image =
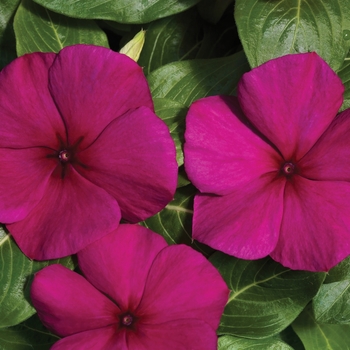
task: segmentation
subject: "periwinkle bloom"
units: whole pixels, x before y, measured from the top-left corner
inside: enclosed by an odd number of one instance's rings
[[[191,181],[202,192],[195,197],[194,212],[193,237],[202,242],[226,253],[244,259],[258,259],[268,255],[285,266],[295,269],[315,271],[327,271],[350,254],[350,110],[337,114],[343,100],[344,88],[340,79],[330,67],[315,53],[289,55],[274,59],[243,75],[238,87],[238,98],[231,96],[213,96],[196,101],[189,109],[185,139],[185,167]]]
[[[73,254],[118,227],[121,218],[133,223],[146,219],[159,211],[173,198],[177,180],[177,166],[175,156],[175,147],[165,123],[155,116],[150,92],[141,67],[128,57],[105,48],[88,45],[75,45],[63,49],[58,53],[34,53],[25,55],[15,60],[0,72],[0,154],[1,160],[0,187],[0,222],[4,223],[24,253],[32,259],[51,259]]]
[[[116,231],[91,244],[77,254],[79,266],[83,273],[84,277],[60,265],[51,265],[38,272],[35,276],[31,289],[31,297],[38,314],[45,326],[63,338],[53,345],[52,350],[88,349],[101,350],[148,350],[154,349],[179,350],[183,349],[204,350],[217,350],[217,338],[216,331],[229,294],[226,284],[218,272],[205,257],[188,246],[182,245],[169,246],[161,236],[141,226],[125,224],[121,224]]]

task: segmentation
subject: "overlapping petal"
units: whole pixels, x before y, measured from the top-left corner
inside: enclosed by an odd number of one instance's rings
[[[26,55],[14,61],[0,73],[0,115],[2,122],[0,133],[0,154],[5,162],[0,189],[0,219],[7,224],[9,230],[24,253],[34,259],[51,259],[73,254],[118,227],[122,212],[125,219],[134,222],[145,219],[159,211],[173,198],[177,180],[177,168],[174,143],[166,126],[154,113],[151,95],[141,67],[128,57],[105,48],[89,45],[74,45],[63,49],[57,54],[35,53]],[[69,157],[62,160],[62,154]],[[40,150],[36,154],[35,147]]]
[[[136,311],[136,315],[143,315],[141,323],[163,326],[160,325],[166,322],[184,319],[193,319],[205,321],[214,329],[218,328],[219,321],[228,297],[229,290],[218,272],[203,256],[196,252],[192,248],[182,245],[168,247],[159,252],[150,270],[146,283],[142,300]]]
[[[53,345],[50,350],[132,350],[128,345],[126,341],[126,334],[125,330],[121,330],[117,334],[115,325],[103,328],[91,330],[84,332],[79,333],[66,337],[60,340]]]
[[[168,245],[162,236],[155,234],[148,229],[138,225],[123,224],[119,226],[117,230],[90,245],[78,253],[79,266],[88,280],[97,288],[115,301],[123,311],[136,308],[139,304],[142,297],[147,277],[151,266],[156,255]]]
[[[326,131],[308,153],[302,158],[298,164],[301,175],[307,178],[316,180],[339,181],[350,181],[350,110],[346,110],[337,116]]]
[[[185,245],[168,246],[162,237],[139,225],[121,224],[116,231],[87,247],[78,254],[79,265],[92,284],[79,275],[59,265],[50,265],[35,275],[31,293],[33,303],[45,325],[56,333],[67,337],[54,345],[53,349],[123,349],[127,350],[158,349],[215,349],[217,340],[216,331],[222,313],[228,299],[229,289],[219,273],[204,256]],[[120,317],[128,312],[134,319],[130,325],[121,322]]]
[[[332,69],[315,53],[288,55],[271,60],[243,75],[238,87],[238,97],[243,111],[256,128],[266,136],[279,150],[287,161],[292,159],[297,161],[306,154],[326,129],[335,117],[342,103],[344,88],[340,79]]]
[[[128,57],[103,47],[88,45],[76,45],[62,48],[49,71],[50,83],[50,90],[69,131],[68,135],[70,144],[74,144],[82,135],[84,138],[80,146],[83,149],[93,142],[106,126],[114,119],[121,116],[129,110],[144,106],[153,109],[153,104],[147,82],[140,66]]]
[[[139,222],[155,214],[173,199],[177,183],[177,167],[174,143],[165,124],[148,107],[142,107],[131,111],[112,121],[89,148],[79,153],[78,157],[81,162],[87,165],[87,167],[77,167],[78,171],[86,178],[97,185],[102,187],[117,200],[122,212],[122,217],[131,222]]]
[[[267,256],[276,246],[280,230],[283,213],[283,201],[284,189],[286,180],[282,177],[277,177],[276,173],[269,173],[257,180],[225,196],[220,196],[200,194],[195,197],[194,204],[193,231],[193,238],[208,245],[213,248],[234,256],[245,259],[258,259]]]
[[[212,350],[217,349],[217,336],[215,330],[203,321],[186,318],[182,319],[155,325],[151,324],[142,324],[137,333],[128,332],[127,337],[129,346],[128,350],[147,350],[151,349],[168,350]]]
[[[0,148],[1,167],[0,178],[0,222],[7,223],[15,222],[21,220],[26,217],[31,210],[36,206],[43,196],[49,179],[56,166],[56,162],[48,159],[46,157],[49,150],[45,148],[35,147],[36,148],[16,149]]]
[[[61,265],[51,265],[40,271],[36,274],[31,287],[31,298],[40,318],[47,328],[53,331],[60,336],[65,336],[112,325],[117,326],[119,320],[116,315],[120,311],[114,303],[96,289],[80,275],[72,271]]]
[[[45,192],[41,200],[29,214],[22,220],[6,226],[23,252],[29,257],[33,259],[41,260],[58,258],[76,253],[84,247],[102,237],[113,230],[119,225],[120,217],[120,209],[115,199],[104,190],[85,179],[70,166],[64,179],[54,172],[47,184]]]
[[[192,183],[202,192],[224,195],[230,193],[233,189],[237,189],[257,179],[264,174],[278,170],[282,161],[281,156],[265,141],[249,127],[249,122],[240,109],[237,98],[232,96],[213,96],[196,101],[191,106],[186,118],[186,128],[184,149],[185,153],[185,169]]]
[[[32,53],[34,54],[25,55],[15,60],[0,72],[0,116],[1,120],[0,137],[0,147],[23,148],[36,146],[57,147],[58,143],[57,135],[64,139],[66,136],[66,132],[63,121],[56,107],[48,88],[48,70],[54,60],[56,55],[52,53]]]
[[[275,250],[271,253],[271,257],[285,266],[298,270],[321,271],[327,271],[350,254],[350,200],[350,183],[341,181],[313,181],[297,175],[291,182],[287,182],[285,191],[284,204],[284,211],[279,240]]]

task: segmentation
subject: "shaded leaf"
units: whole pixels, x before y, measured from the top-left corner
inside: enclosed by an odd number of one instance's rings
[[[193,201],[194,195],[197,191],[191,184],[189,186],[178,188],[175,194],[175,198],[160,212],[142,223],[143,225],[160,234],[164,237],[169,244],[186,244],[206,255],[214,251],[210,248],[197,242],[192,239],[192,228],[193,206]]]
[[[342,64],[350,47],[350,0],[320,0],[316,1],[308,0],[278,0],[274,1],[254,0],[236,0],[235,15],[239,34],[248,59],[252,67],[257,66],[270,59],[291,53],[315,51],[328,62],[333,69],[337,70]]]
[[[144,71],[146,75],[158,68],[172,62],[181,61],[192,59],[198,59],[217,58],[230,55],[237,51],[237,46],[240,45],[236,28],[235,23],[232,17],[232,13],[227,14],[217,25],[212,25],[203,20],[195,8],[182,13],[152,22],[146,28],[147,32],[145,44],[139,61],[140,65],[144,67]],[[129,34],[123,40],[129,41]]]
[[[235,93],[237,84],[241,77],[249,68],[247,61],[243,52],[238,53],[227,57],[213,59],[193,60],[171,63],[156,70],[149,75],[148,79],[152,93],[154,98],[165,98],[174,100],[188,107],[193,101],[206,96],[224,94],[231,95]]]
[[[337,282],[330,283],[322,285],[319,291],[313,300],[313,307],[315,318],[318,323],[345,324],[350,324],[350,279]]]
[[[74,263],[70,257],[62,259],[41,262],[37,262],[29,259],[22,253],[10,235],[6,233],[2,226],[0,229],[0,259],[1,263],[0,268],[0,328],[15,325],[32,316],[36,312],[29,300],[29,284],[34,273],[38,271],[49,264],[58,263],[62,264],[70,268],[74,268]]]
[[[197,12],[193,9],[180,14],[155,21],[151,23],[147,26],[147,33],[144,47],[139,60],[139,64],[144,67],[144,71],[147,76],[152,71],[171,62],[180,61],[187,59],[195,59],[201,44],[201,40],[202,22]]]
[[[305,350],[305,348],[299,337],[298,337],[291,326],[288,326],[288,327],[274,337],[286,343],[290,346],[295,350]]]
[[[63,14],[72,17],[78,18],[101,19],[111,20],[122,23],[147,23],[159,18],[165,17],[182,12],[191,7],[197,4],[200,0],[183,0],[179,1],[159,0],[142,0],[92,0],[76,1],[58,0],[34,0],[39,4],[55,12]]]
[[[227,255],[217,251],[209,259],[219,271],[231,290],[230,296],[220,323],[218,333],[258,339],[275,335],[285,328],[294,320],[307,304],[316,294],[325,277],[325,273],[314,273],[303,271],[294,271],[286,268],[269,258],[251,261],[242,260]]]
[[[108,41],[106,35],[97,25],[93,20],[79,20],[66,17],[52,12],[36,4],[31,0],[22,0],[21,4],[18,9],[14,21],[14,26],[17,42],[17,54],[21,55],[32,52],[58,52],[65,46],[82,43],[87,44],[93,44],[108,47]]]
[[[42,324],[40,320],[36,314],[29,319],[22,323],[18,325],[13,327],[0,329],[0,350],[49,350],[54,342],[56,342],[59,338],[47,330]]]
[[[178,182],[177,187],[179,188],[187,185],[191,183],[187,176],[187,175],[184,169],[184,167],[183,165],[179,167],[178,176]]]
[[[166,123],[169,128],[172,137],[175,143],[176,148],[177,160],[179,166],[183,164],[183,147],[184,139],[185,119],[187,111],[187,107],[175,101],[169,99],[165,99],[155,98],[154,100],[155,110],[156,114]]]
[[[340,111],[342,111],[350,107],[350,57],[347,57],[344,62],[343,64],[337,72],[338,75],[341,79],[344,85],[345,89],[344,96],[344,100],[342,105],[340,109]]]
[[[304,344],[306,350],[313,350],[317,349],[328,350],[342,350],[349,349],[350,339],[350,325],[338,325],[318,324],[315,320],[311,307],[307,307],[291,325]]]
[[[233,1],[234,0],[202,0],[198,5],[199,12],[204,19],[214,24],[218,22],[227,8]]]
[[[349,256],[330,270],[329,271],[325,280],[325,283],[329,283],[336,282],[344,280],[350,280],[350,256]]]
[[[294,349],[282,341],[273,338],[261,339],[248,339],[230,336],[220,336],[218,342],[218,350],[292,350]]]
[[[0,70],[6,65],[16,58],[15,36],[13,29],[13,17],[18,6],[21,0],[1,0],[0,9]]]

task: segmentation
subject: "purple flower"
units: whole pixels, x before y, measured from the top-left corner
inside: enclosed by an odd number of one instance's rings
[[[189,110],[185,138],[185,165],[188,176],[201,193],[196,196],[194,206],[193,237],[198,240],[226,253],[244,259],[257,259],[268,255],[289,268],[316,271],[327,271],[350,254],[350,114],[348,110],[336,116],[343,100],[342,96],[344,89],[340,79],[316,53],[307,53],[284,56],[270,61],[244,75],[238,87],[238,98],[230,96],[207,97],[194,103]]]
[[[0,72],[0,156],[2,160],[0,178],[0,221],[7,224],[8,229],[24,253],[34,259],[50,259],[73,254],[116,228],[121,217],[130,222],[137,222],[153,215],[163,208],[172,198],[176,188],[177,170],[174,144],[166,126],[154,113],[150,92],[141,68],[134,61],[123,55],[102,47],[83,45],[65,47],[59,54],[49,53],[35,53],[26,55],[15,60]]]
[[[143,227],[136,225],[123,224],[115,231],[90,245],[78,253],[79,266],[86,278],[60,265],[50,265],[36,274],[31,289],[31,298],[44,325],[63,338],[54,345],[51,349],[78,350],[82,349],[107,350],[111,349],[130,350],[162,349],[177,350],[182,349],[215,350],[217,346],[216,329],[228,298],[229,290],[217,270],[199,253],[184,245],[168,246],[162,237]]]

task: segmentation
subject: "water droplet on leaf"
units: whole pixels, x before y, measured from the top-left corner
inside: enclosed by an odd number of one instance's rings
[[[343,32],[343,36],[344,40],[349,40],[350,38],[350,31],[348,30],[344,30]]]

